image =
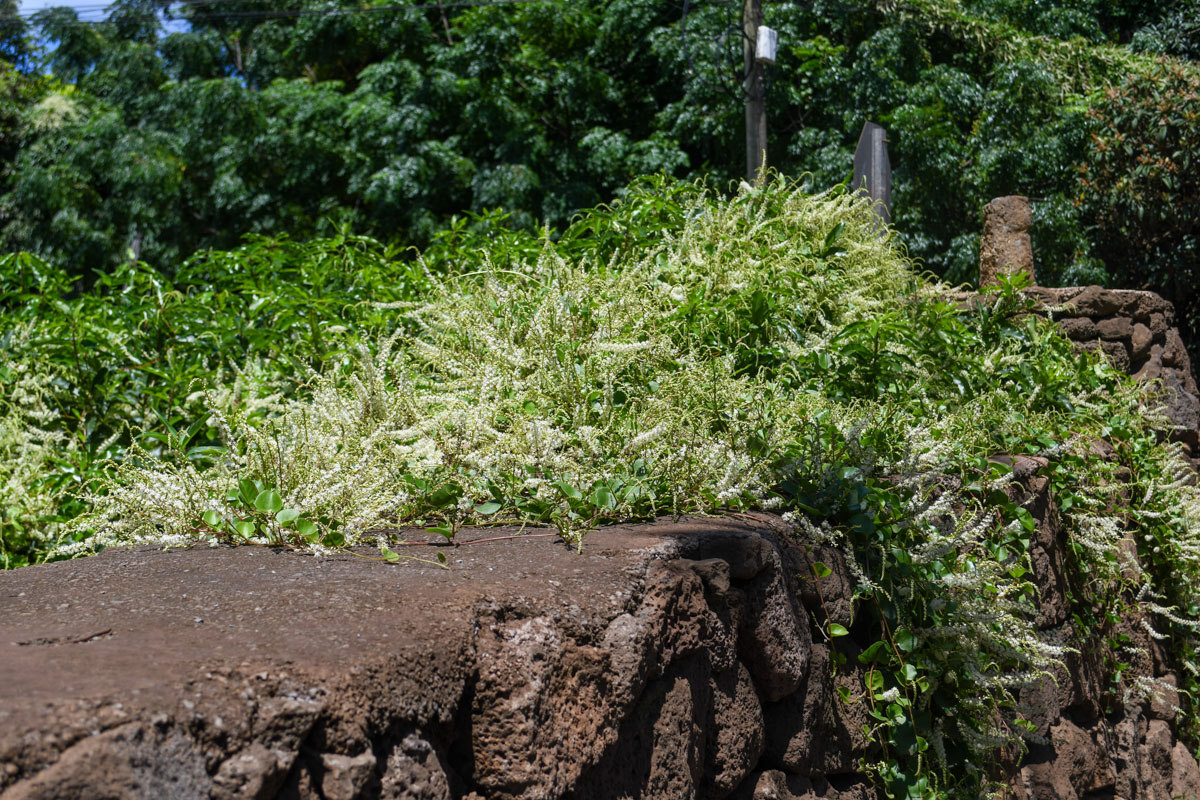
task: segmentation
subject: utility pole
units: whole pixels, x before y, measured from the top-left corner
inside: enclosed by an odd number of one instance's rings
[[[766,165],[767,129],[766,120],[764,66],[756,59],[756,48],[759,28],[762,22],[762,0],[744,0],[743,17],[744,45],[746,128],[747,180],[754,182],[760,180],[760,172]]]

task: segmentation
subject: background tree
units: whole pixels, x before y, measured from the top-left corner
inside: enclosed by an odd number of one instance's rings
[[[395,243],[422,246],[456,214],[502,208],[507,226],[564,228],[577,210],[610,200],[633,176],[660,171],[724,186],[743,172],[740,5],[733,0],[554,0],[459,7],[407,0],[319,3],[308,0],[190,0],[165,12],[187,23],[185,32],[164,32],[162,0],[119,0],[102,23],[84,23],[68,8],[49,9],[32,17],[37,37],[54,43],[34,68],[25,49],[23,72],[49,71],[55,83],[37,107],[8,113],[9,166],[0,202],[0,247],[36,251],[81,276],[112,270],[139,241],[142,255],[167,270],[197,249],[231,247],[247,233],[312,235],[345,226]],[[766,22],[782,34],[778,64],[767,72],[771,164],[788,174],[809,173],[812,188],[827,188],[848,178],[853,145],[866,118],[887,125],[895,174],[895,223],[911,253],[952,282],[975,279],[980,208],[993,196],[1018,192],[1033,197],[1039,274],[1045,282],[1156,285],[1129,247],[1111,247],[1102,222],[1119,214],[1136,242],[1180,221],[1125,214],[1119,193],[1095,188],[1122,168],[1088,136],[1114,102],[1106,93],[1130,80],[1153,84],[1166,62],[1185,81],[1196,75],[1196,0],[1154,4],[1124,0],[1045,2],[1038,0],[912,0],[884,5],[857,0],[815,0],[811,3],[766,2]],[[0,17],[15,33],[1,40],[27,47],[30,40],[11,13]],[[1142,138],[1158,136],[1152,113],[1133,123]]]
[[[1192,333],[1200,329],[1200,297],[1196,290],[1200,282],[1200,134],[1200,73],[1164,59],[1153,71],[1132,76],[1120,86],[1106,91],[1087,113],[1090,139],[1086,158],[1080,165],[1078,205],[1084,212],[1089,240],[1110,262],[1121,266],[1117,276],[1123,285],[1157,290],[1172,300]]]

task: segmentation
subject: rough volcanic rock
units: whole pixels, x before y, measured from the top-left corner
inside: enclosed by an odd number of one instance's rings
[[[1030,277],[1032,283],[1036,283],[1030,232],[1032,214],[1028,198],[1020,196],[1008,196],[994,199],[985,206],[983,212],[983,231],[980,244],[980,285],[984,287],[995,285],[999,282],[999,276],[1024,273]]]
[[[728,796],[757,765],[764,745],[761,699],[792,694],[807,677],[811,633],[775,517],[614,528],[592,534],[582,556],[547,536],[449,548],[450,570],[409,563],[393,566],[344,556],[321,558],[264,549],[111,550],[95,558],[0,574],[0,633],[7,675],[0,690],[0,787],[3,797],[258,798],[451,798],[474,792],[486,797]]]
[[[1131,359],[1135,362],[1140,362],[1148,356],[1153,342],[1153,334],[1150,329],[1140,322],[1133,325],[1130,337],[1130,351]]]
[[[548,534],[474,543],[498,534],[465,531],[461,547],[446,547],[448,570],[410,561],[396,566],[349,556],[321,558],[263,548],[108,551],[95,558],[0,573],[0,650],[6,670],[0,686],[0,798],[375,800],[702,798],[873,800],[879,796],[861,767],[883,753],[865,734],[866,704],[842,702],[838,692],[862,693],[852,580],[839,552],[792,542],[781,519],[766,514],[611,528],[591,534],[581,555]],[[1169,690],[1160,701],[1105,707],[1103,659],[1062,620],[1061,534],[1040,458],[1013,460],[1017,499],[1037,517],[1047,638],[1073,648],[1061,672],[1020,693],[1046,743],[1012,773],[1013,791],[1024,797],[1186,796],[1200,785],[1196,761],[1172,732]],[[1174,684],[1164,652],[1132,618],[1120,630],[1148,655],[1134,666]],[[836,640],[839,668],[823,632],[834,618],[853,632]],[[814,582],[817,559],[832,569]]]
[[[1096,339],[1099,335],[1096,323],[1092,319],[1085,317],[1070,317],[1060,320],[1059,326],[1063,333],[1073,340],[1082,341],[1090,341]]]
[[[1103,339],[1110,340],[1124,340],[1132,337],[1133,325],[1132,321],[1126,317],[1110,317],[1112,318],[1103,319],[1096,323],[1096,329],[1098,333]]]

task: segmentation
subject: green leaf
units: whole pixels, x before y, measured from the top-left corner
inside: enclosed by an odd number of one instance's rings
[[[558,481],[553,484],[566,498],[573,500],[581,500],[583,497],[582,492],[566,483],[563,481]]]
[[[836,623],[831,623],[829,627],[829,635],[832,637],[839,637],[846,636],[850,633],[843,625]]]
[[[601,486],[594,491],[593,500],[594,505],[603,509],[613,509],[616,505],[616,499],[611,491],[607,487]]]
[[[280,525],[285,527],[299,518],[300,514],[298,510],[288,508],[284,508],[276,513],[275,518]]]
[[[239,495],[244,504],[248,506],[253,506],[258,495],[259,491],[253,482],[247,479],[240,479],[239,484],[240,493]]]
[[[283,507],[283,503],[279,494],[274,489],[266,489],[259,493],[254,501],[254,506],[256,510],[273,514],[279,512]]]
[[[222,517],[218,512],[210,510],[205,512],[202,516],[204,523],[210,527],[215,528],[219,527],[222,521]]]
[[[886,657],[888,653],[886,642],[881,640],[875,642],[858,655],[858,661],[863,664],[867,664],[874,663],[881,660]]]
[[[437,554],[437,560],[442,564],[447,564],[447,558],[445,553],[440,550]]]
[[[295,527],[297,531],[303,537],[308,538],[316,534],[319,530],[318,526],[309,520],[304,518],[298,518],[295,523]]]
[[[385,561],[389,563],[396,563],[400,561],[400,555],[389,548],[385,545],[381,545],[381,553]]]
[[[243,520],[234,523],[234,527],[237,532],[238,533],[245,538],[249,538],[253,536],[255,532],[255,527],[252,522]]]
[[[829,576],[832,574],[832,570],[826,565],[823,562],[817,561],[812,566],[813,571],[817,578],[824,578]]]
[[[426,532],[438,534],[444,537],[447,541],[451,541],[454,537],[454,533],[453,529],[447,526],[435,526],[426,528]]]
[[[462,494],[462,489],[457,483],[447,483],[442,486],[431,495],[428,500],[429,504],[438,508],[447,508],[455,506]]]
[[[495,502],[487,502],[478,505],[475,509],[476,514],[483,516],[486,516],[494,514],[502,508],[502,504]]]
[[[897,647],[904,652],[910,652],[917,647],[919,641],[916,635],[905,628],[900,628],[895,631],[894,637]]]

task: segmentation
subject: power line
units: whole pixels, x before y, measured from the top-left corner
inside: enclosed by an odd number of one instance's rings
[[[251,11],[231,11],[211,14],[193,13],[180,18],[185,19],[199,19],[237,17],[260,17],[265,18],[315,16],[326,16],[394,11],[421,11],[454,8],[466,8],[531,4],[544,4],[552,0],[445,0],[440,3],[426,3],[414,5],[398,5],[315,9],[267,9]],[[93,13],[110,9],[112,4],[97,6],[65,6],[78,13]],[[193,8],[214,5],[225,2],[252,2],[252,0],[205,0],[186,5]],[[0,20],[29,19],[48,8],[35,12],[0,15]],[[78,20],[85,24],[98,24],[104,21]]]

